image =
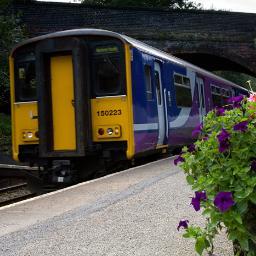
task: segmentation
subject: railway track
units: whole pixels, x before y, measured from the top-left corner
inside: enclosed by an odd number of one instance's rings
[[[37,193],[34,193],[29,190],[28,185],[26,181],[26,173],[27,171],[35,169],[36,168],[31,168],[27,166],[9,165],[4,164],[0,164],[0,207],[8,205],[17,202],[34,197]]]
[[[6,187],[0,189],[0,207],[11,204],[17,202],[34,197],[36,194],[30,192],[27,186],[27,183],[21,183],[19,184]]]

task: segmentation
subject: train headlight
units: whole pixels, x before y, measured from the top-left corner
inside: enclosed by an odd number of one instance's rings
[[[27,136],[28,139],[32,139],[33,137],[33,133],[31,132],[27,132],[26,136]]]
[[[22,134],[22,140],[26,142],[27,140],[27,142],[32,141],[38,141],[38,131],[32,130],[23,130],[21,136]]]
[[[107,134],[110,135],[114,134],[113,133],[113,129],[112,128],[108,128],[107,130]]]
[[[117,136],[120,132],[119,128],[117,127],[115,127],[115,133]]]

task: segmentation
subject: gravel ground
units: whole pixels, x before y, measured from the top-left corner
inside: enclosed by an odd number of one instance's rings
[[[185,182],[185,178],[182,172],[172,164],[170,166],[170,160],[161,161],[153,168],[160,168],[155,176],[148,177],[117,192],[105,194],[104,196],[65,213],[0,237],[0,255],[12,256],[33,256],[63,255],[104,256],[125,256],[129,255],[144,256],[191,256],[196,255],[193,249],[193,241],[182,238],[182,232],[177,232],[177,224],[181,218],[189,219],[190,224],[199,224],[204,222],[200,214],[195,212],[190,205],[190,198],[193,194]],[[231,245],[222,233],[216,243],[216,255],[223,256],[233,256]],[[126,179],[132,179],[135,172],[127,172]],[[136,172],[145,172],[146,165],[144,169],[137,167]],[[113,176],[108,178],[110,183]],[[97,186],[97,181],[93,184]]]

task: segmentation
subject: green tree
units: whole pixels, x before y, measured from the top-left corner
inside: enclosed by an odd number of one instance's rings
[[[246,74],[233,71],[214,71],[213,73],[228,80],[233,82],[234,83],[244,87],[247,89],[251,90],[251,89],[256,92],[256,78],[252,76]]]
[[[125,7],[141,7],[156,8],[177,9],[202,9],[201,4],[194,3],[193,1],[187,0],[83,0],[82,3],[85,4],[94,4],[104,6]]]
[[[11,12],[9,7],[12,1],[1,0],[0,3],[0,112],[10,112],[10,98],[9,93],[10,89],[9,80],[9,71],[8,58],[11,48],[16,44],[25,38],[24,33],[24,28],[20,21],[19,17]]]

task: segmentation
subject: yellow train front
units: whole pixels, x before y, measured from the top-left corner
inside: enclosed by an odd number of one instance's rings
[[[17,46],[12,52],[10,58],[10,64],[13,140],[13,158],[18,161],[27,162],[43,167],[40,173],[41,178],[47,183],[71,183],[89,176],[108,161],[113,162],[132,158],[134,154],[133,121],[131,78],[131,56],[129,44],[118,34],[108,31],[87,29],[59,32],[31,39]]]

